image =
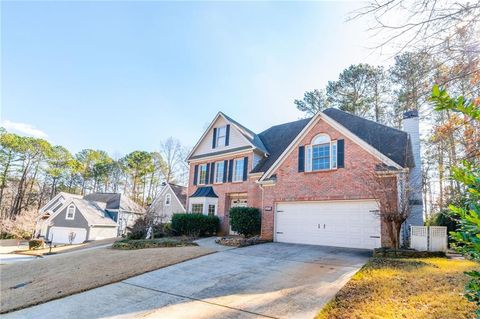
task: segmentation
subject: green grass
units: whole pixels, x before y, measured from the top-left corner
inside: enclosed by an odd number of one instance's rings
[[[131,250],[136,249],[154,248],[175,247],[193,246],[197,246],[197,244],[190,241],[190,240],[171,238],[161,238],[157,239],[142,239],[138,240],[126,239],[120,240],[115,242],[112,246],[113,249]]]
[[[341,289],[334,299],[327,304],[317,316],[317,319],[348,319],[359,318],[363,319],[392,318],[427,319],[453,318],[458,319],[466,319],[475,318],[475,305],[464,298],[463,293],[465,284],[468,280],[464,272],[475,268],[479,269],[479,264],[468,260],[452,260],[444,258],[402,259],[373,258]]]

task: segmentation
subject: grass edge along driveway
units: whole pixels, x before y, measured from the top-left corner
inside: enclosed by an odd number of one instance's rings
[[[337,294],[319,313],[315,319],[387,318],[431,319],[439,318],[471,319],[475,317],[475,304],[469,301],[463,296],[464,286],[468,279],[464,272],[480,267],[478,263],[467,260],[455,260],[443,258],[402,259],[372,258]]]
[[[0,265],[0,279],[1,283],[0,292],[0,313],[10,312],[102,286],[121,281],[128,278],[212,253],[211,249],[195,246],[186,247],[158,248],[133,250],[119,250],[108,248],[101,248],[69,254],[53,256],[30,261],[4,265]]]

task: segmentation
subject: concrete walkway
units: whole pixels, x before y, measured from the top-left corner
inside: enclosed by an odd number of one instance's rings
[[[269,243],[249,247],[226,250],[134,277],[123,281],[5,315],[2,318],[197,318],[312,318],[368,259],[370,252],[366,251],[303,245]]]
[[[199,246],[209,248],[214,250],[218,252],[219,251],[224,251],[233,249],[237,249],[234,247],[226,246],[218,244],[215,241],[215,240],[220,237],[207,237],[209,238],[205,238],[199,239],[195,241],[193,241],[199,245]]]

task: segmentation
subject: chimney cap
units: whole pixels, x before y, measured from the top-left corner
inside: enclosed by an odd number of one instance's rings
[[[418,110],[414,109],[415,110],[411,110],[403,113],[403,119],[407,119],[410,118],[419,117],[418,112]]]

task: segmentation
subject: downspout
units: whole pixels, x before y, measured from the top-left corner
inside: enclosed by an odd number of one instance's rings
[[[259,182],[259,186],[261,190],[262,195],[261,196],[261,221],[263,220],[264,208],[264,189],[262,184],[260,183]],[[262,228],[264,227],[261,227],[260,237],[262,237]],[[263,223],[260,224],[263,225]]]

